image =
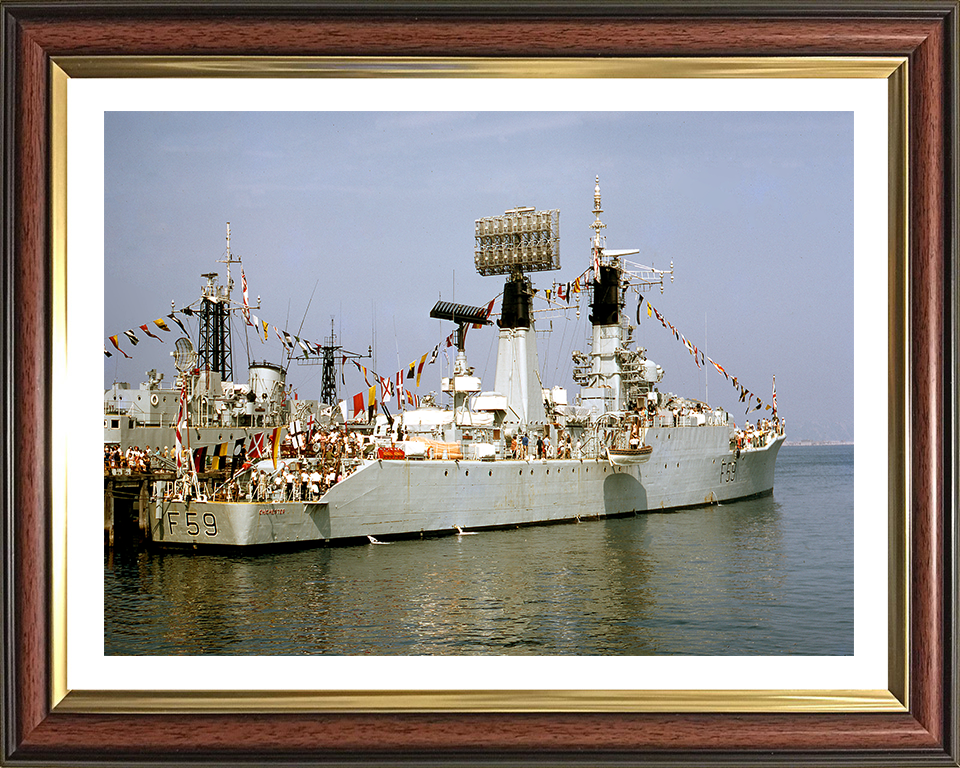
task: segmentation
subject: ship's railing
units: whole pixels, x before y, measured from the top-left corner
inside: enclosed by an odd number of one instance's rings
[[[784,433],[783,422],[764,420],[759,428],[740,429],[735,432],[731,441],[741,451],[761,450],[766,448]]]
[[[605,449],[601,439],[596,433],[592,434],[584,433],[584,439],[581,445],[580,451],[580,455],[574,455],[574,458],[595,458],[600,455]]]
[[[659,411],[646,421],[646,426],[655,428],[678,427],[723,426],[728,425],[728,419],[726,413],[721,414],[711,411],[680,412],[672,410]]]

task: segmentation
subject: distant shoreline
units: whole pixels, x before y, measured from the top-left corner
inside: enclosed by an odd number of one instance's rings
[[[822,441],[801,440],[797,441],[784,441],[783,446],[813,446],[854,445],[854,441]]]

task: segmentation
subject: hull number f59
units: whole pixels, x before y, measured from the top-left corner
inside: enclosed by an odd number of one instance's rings
[[[729,462],[725,461],[721,462],[720,481],[722,483],[731,482],[735,481],[736,477],[737,461],[734,460]]]
[[[205,512],[201,514],[195,511],[187,511],[183,513],[183,520],[179,519],[181,514],[179,510],[170,510],[167,514],[170,535],[178,532],[181,525],[185,526],[187,535],[192,536],[199,536],[202,525],[203,531],[207,537],[216,537],[218,533],[218,528],[215,514],[211,512]]]

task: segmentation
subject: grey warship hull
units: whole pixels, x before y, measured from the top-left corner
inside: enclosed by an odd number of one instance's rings
[[[432,460],[371,460],[316,501],[236,502],[202,500],[158,502],[152,536],[155,543],[167,545],[274,546],[457,533],[461,531],[614,516],[713,504],[769,493],[773,490],[775,461],[784,436],[779,436],[762,448],[737,453],[730,448],[727,428],[704,426],[652,429],[647,438],[653,449],[649,462],[632,466],[615,466],[605,459],[580,459],[468,461]]]

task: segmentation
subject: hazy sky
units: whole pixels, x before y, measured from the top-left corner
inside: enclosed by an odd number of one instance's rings
[[[676,271],[673,283],[648,295],[665,319],[766,402],[776,374],[779,408],[788,423],[788,439],[853,439],[853,113],[671,112],[339,112],[297,113],[109,112],[105,118],[105,337],[117,333],[130,361],[115,353],[104,365],[104,387],[116,380],[138,384],[153,367],[173,384],[172,333],[163,345],[136,328],[197,299],[204,272],[223,270],[226,223],[231,222],[233,254],[242,257],[252,303],[262,296],[261,318],[312,341],[323,342],[333,317],[340,343],[361,353],[374,343],[374,360],[363,363],[388,376],[434,348],[454,327],[427,316],[438,298],[482,306],[502,291],[503,277],[480,277],[473,266],[474,221],[519,205],[560,210],[560,270],[531,275],[541,293],[555,282],[571,281],[589,266],[594,177],[600,177],[608,249],[640,248],[639,262]],[[745,420],[736,391],[714,369],[705,376],[678,341],[645,313],[634,337],[665,370],[661,390],[703,398]],[[573,400],[570,353],[587,349],[588,308],[536,313],[542,382],[567,387]],[[467,356],[488,389],[493,389],[497,332],[489,327],[468,333]],[[244,380],[248,357],[282,362],[283,349],[274,336],[267,344],[245,339],[242,329],[234,335],[235,379]],[[318,399],[322,367],[291,364],[288,379],[304,398]],[[439,391],[439,377],[449,373],[440,360],[425,371],[419,392]],[[338,394],[347,400],[365,387],[352,365]],[[142,339],[135,349],[122,334],[129,328]],[[636,321],[636,295],[629,294],[627,310]],[[241,299],[238,268],[233,298]],[[196,341],[196,319],[188,324]]]

